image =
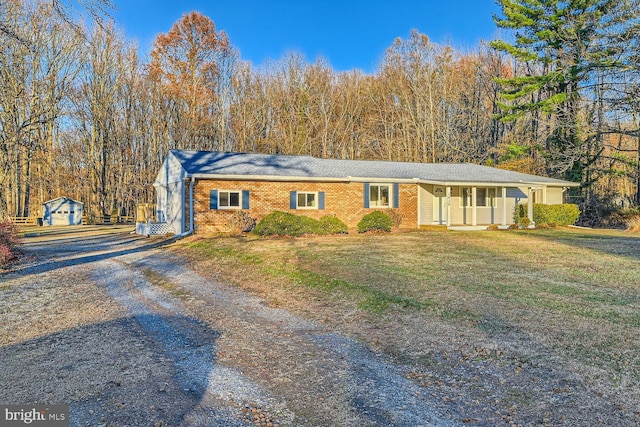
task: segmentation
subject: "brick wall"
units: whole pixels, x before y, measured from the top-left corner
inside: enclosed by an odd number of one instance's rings
[[[210,209],[210,190],[240,191],[250,190],[250,208],[246,212],[258,221],[268,214],[277,210],[307,216],[318,219],[326,215],[334,215],[344,222],[349,228],[354,228],[364,215],[375,210],[386,210],[386,208],[364,208],[363,183],[305,182],[230,181],[229,181],[215,180],[197,180],[194,189],[194,209],[195,233],[205,233],[230,231],[228,221],[238,209]],[[401,228],[417,228],[417,184],[400,184],[399,212],[402,216]],[[325,209],[290,209],[290,191],[307,192],[325,192]]]

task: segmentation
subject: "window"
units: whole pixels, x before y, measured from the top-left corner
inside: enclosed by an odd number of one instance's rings
[[[227,209],[240,208],[241,193],[238,191],[219,191],[219,198],[218,209]]]
[[[468,207],[472,206],[472,189],[470,188],[461,188],[460,191],[461,191],[460,198],[460,207]]]
[[[290,209],[317,209],[321,210],[325,209],[325,192],[304,192],[290,191]]]
[[[476,205],[479,207],[495,207],[496,197],[496,188],[476,188]]]
[[[305,208],[309,208],[313,209],[317,208],[317,193],[297,192],[297,208],[300,209]]]
[[[210,190],[210,209],[214,210],[219,209],[249,209],[249,190],[236,191],[222,190]]]
[[[496,207],[496,188],[476,188],[475,207]],[[461,188],[460,199],[460,207],[470,207],[474,205],[473,197],[472,188]]]
[[[369,195],[370,207],[389,207],[390,197],[390,193],[391,193],[389,185],[383,185],[371,184],[369,188]]]
[[[400,207],[400,183],[387,184],[371,183],[365,182],[363,187],[364,199],[364,208],[392,207],[396,209]]]

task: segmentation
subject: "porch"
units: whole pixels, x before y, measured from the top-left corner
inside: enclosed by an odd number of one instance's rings
[[[448,229],[463,230],[482,230],[493,224],[501,228],[505,228],[514,223],[514,214],[515,208],[518,204],[527,203],[527,215],[533,226],[533,203],[562,203],[563,188],[548,188],[544,186],[498,186],[488,183],[487,184],[459,185],[442,185],[420,184],[418,193],[418,226],[421,228],[429,226],[442,226]]]

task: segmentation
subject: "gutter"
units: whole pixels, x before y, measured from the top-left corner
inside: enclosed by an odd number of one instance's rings
[[[454,181],[436,180],[416,178],[393,178],[371,177],[356,177],[352,176],[340,177],[319,177],[297,176],[259,175],[245,175],[223,174],[218,175],[212,174],[194,173],[187,176],[191,178],[202,179],[245,181],[299,182],[340,182],[344,183],[361,182],[392,183],[390,182],[405,183],[419,183],[446,186],[484,186],[489,187],[512,186],[516,187],[521,186],[571,187],[578,187],[580,184],[567,181],[553,182],[517,181]]]
[[[223,180],[252,181],[265,181],[288,182],[297,182],[301,181],[306,182],[349,182],[349,177],[342,178],[320,177],[296,176],[261,175],[242,175],[222,174],[218,175],[214,174],[207,174],[196,173],[187,175],[192,178],[202,179]]]
[[[189,214],[190,212],[189,221],[189,228],[187,231],[174,235],[174,239],[180,239],[193,234],[194,230],[194,212],[193,193],[195,181],[196,177],[192,175],[189,187]]]

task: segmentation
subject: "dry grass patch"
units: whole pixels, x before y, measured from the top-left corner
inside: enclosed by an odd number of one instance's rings
[[[631,232],[640,232],[640,215],[635,215],[625,220],[625,222],[627,227],[626,231]]]

